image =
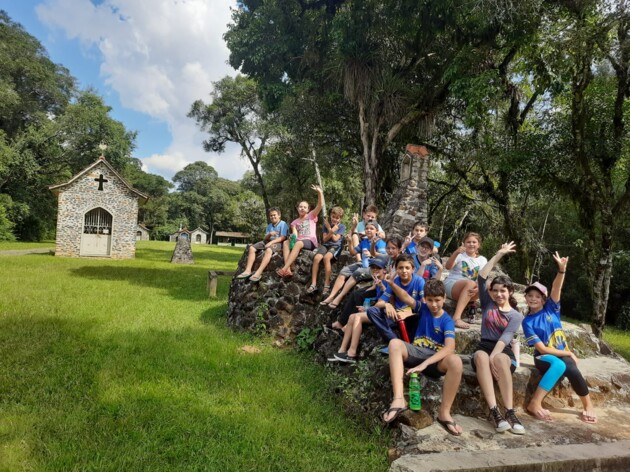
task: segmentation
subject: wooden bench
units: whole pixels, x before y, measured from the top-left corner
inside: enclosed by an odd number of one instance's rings
[[[213,299],[216,298],[216,294],[218,281],[218,276],[234,276],[237,271],[227,271],[209,270],[208,273],[207,283],[207,287],[209,298]]]

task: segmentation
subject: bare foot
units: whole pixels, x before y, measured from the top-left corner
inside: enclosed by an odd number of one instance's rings
[[[469,329],[470,327],[470,325],[462,320],[463,319],[458,319],[456,320],[455,321],[455,327],[462,329]]]
[[[338,321],[335,321],[331,326],[333,329],[342,330],[344,329],[343,325]]]
[[[541,407],[537,408],[535,407],[531,407],[531,410],[529,406],[528,406],[526,410],[527,413],[532,416],[542,421],[552,421],[552,419],[551,415],[549,411]]]
[[[585,410],[580,414],[580,419],[584,422],[589,424],[593,424],[597,423],[597,417],[595,413],[591,410]]]

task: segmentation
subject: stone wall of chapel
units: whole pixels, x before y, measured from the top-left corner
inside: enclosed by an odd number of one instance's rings
[[[92,209],[100,207],[112,214],[112,236],[110,257],[116,259],[135,258],[135,236],[137,227],[138,205],[138,198],[116,175],[112,173],[105,164],[99,164],[90,171],[60,191],[58,199],[58,216],[55,254],[59,256],[79,257],[82,232],[85,214]],[[102,174],[108,181],[103,184],[103,191],[98,191],[99,183],[95,180]]]

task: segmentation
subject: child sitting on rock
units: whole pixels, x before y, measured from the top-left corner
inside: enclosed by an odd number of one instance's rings
[[[569,257],[562,257],[556,252],[553,257],[558,266],[558,271],[553,283],[551,293],[549,297],[546,287],[537,281],[525,288],[525,298],[530,312],[524,319],[522,325],[527,344],[534,347],[534,362],[542,377],[536,390],[527,407],[528,413],[541,420],[548,421],[552,419],[550,412],[543,407],[542,403],[545,397],[553,388],[557,382],[566,376],[581,401],[583,408],[580,418],[584,423],[596,423],[597,419],[589,393],[588,384],[577,367],[578,357],[569,349],[560,318],[560,297]]]
[[[318,193],[318,201],[316,206],[311,212],[309,203],[306,201],[299,202],[297,208],[298,214],[298,218],[291,222],[291,240],[284,241],[283,246],[283,250],[284,266],[276,271],[279,276],[284,277],[288,277],[292,276],[291,266],[298,256],[302,249],[311,250],[315,249],[318,245],[316,231],[316,225],[323,203],[323,190],[318,186],[314,184],[311,188]]]
[[[358,347],[364,324],[370,323],[364,307],[356,307],[361,309],[349,316],[348,322],[344,332],[344,336],[340,347],[338,351],[330,361],[337,361],[351,363],[357,362],[356,361]],[[370,259],[369,266],[374,283],[371,287],[366,290],[373,292],[375,297],[379,298],[387,288],[384,282],[386,261],[381,255],[380,256]]]
[[[352,237],[350,245],[352,247],[359,245],[360,240],[365,237],[365,226],[370,221],[376,221],[378,216],[378,208],[374,205],[367,205],[362,214],[362,221],[359,221],[358,214],[354,213],[352,220],[351,237]],[[378,235],[381,239],[385,239],[385,233],[379,224],[377,229]],[[357,253],[356,257],[357,261],[361,261],[361,255]]]
[[[390,407],[383,415],[382,420],[389,424],[408,408],[404,395],[404,368],[407,367],[406,376],[416,372],[434,378],[445,377],[442,389],[442,397],[437,418],[438,423],[449,433],[456,436],[462,435],[463,430],[452,418],[451,409],[461,381],[463,366],[460,358],[455,352],[455,336],[453,319],[443,309],[445,298],[444,284],[440,281],[432,279],[425,284],[422,303],[401,287],[395,287],[391,284],[393,292],[402,302],[412,307],[420,317],[412,344],[398,339],[392,339],[389,344],[389,363],[393,394],[393,398]]]
[[[370,221],[365,226],[365,237],[354,247],[349,247],[350,255],[359,255],[366,261],[375,256],[386,253],[386,242],[378,236],[378,230],[379,226],[376,221]],[[336,298],[336,296],[343,287],[346,280],[350,277],[358,270],[362,268],[367,269],[367,263],[364,267],[363,262],[359,262],[348,265],[342,268],[337,277],[331,291],[326,299],[320,302],[321,306],[328,305],[331,309],[336,309],[342,298]],[[363,274],[368,274],[364,270]]]
[[[338,318],[331,326],[335,329],[343,329],[348,322],[349,316],[365,308],[365,299],[377,299],[375,290],[362,288],[354,289],[358,283],[371,279],[366,276],[365,269],[361,267],[354,271],[346,281],[341,291],[333,301],[333,304],[340,303],[346,294],[349,294],[344,304],[342,311]],[[386,240],[386,256],[379,255],[378,258],[383,259],[386,273],[391,272],[394,267],[395,261],[401,251],[402,239],[399,235],[391,235]],[[372,277],[370,272],[367,276]]]
[[[439,256],[434,255],[434,242],[431,238],[424,236],[426,237],[421,238],[417,246],[417,252],[414,256],[414,261],[416,272],[419,276],[423,277],[425,281],[432,279],[441,280],[443,266],[440,260]]]
[[[341,207],[333,207],[330,211],[329,219],[325,219],[322,232],[323,243],[318,248],[313,260],[311,285],[307,288],[307,293],[312,293],[317,290],[317,281],[320,263],[323,261],[325,271],[324,280],[324,287],[322,295],[328,295],[330,291],[330,279],[332,271],[332,262],[341,254],[343,239],[346,228],[341,222],[344,212]]]
[[[250,281],[255,282],[259,281],[262,273],[269,263],[273,254],[280,251],[282,244],[286,239],[288,234],[288,226],[285,222],[281,220],[281,212],[277,207],[271,207],[268,212],[268,217],[270,222],[266,228],[264,239],[248,247],[248,257],[244,271],[235,278],[240,279],[250,278]],[[259,267],[253,275],[251,272],[257,255],[260,251],[264,251],[262,260]]]

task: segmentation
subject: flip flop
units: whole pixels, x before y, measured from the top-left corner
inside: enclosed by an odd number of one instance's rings
[[[586,411],[583,411],[579,416],[580,420],[583,422],[587,424],[596,424],[597,422],[597,418],[594,414],[590,415],[586,414]]]
[[[454,421],[450,421],[442,420],[438,417],[436,419],[439,424],[450,434],[456,436],[460,436],[462,433],[450,428],[451,427],[455,428],[459,425]]]
[[[250,282],[258,282],[260,281],[262,277],[260,276],[251,276],[249,279]]]
[[[307,289],[306,292],[308,294],[310,294],[316,291],[317,289],[317,287],[316,286],[311,284]]]
[[[324,300],[323,300],[318,304],[321,306],[326,306],[330,303],[328,302]]]
[[[402,413],[408,410],[408,408],[406,407],[390,407],[389,409],[385,411],[382,415],[383,420],[386,424],[390,424],[396,420]],[[385,420],[384,417],[390,413],[391,413],[394,412],[394,414],[389,420]]]
[[[335,309],[339,306],[336,304],[332,303],[328,303],[328,307],[332,309]]]
[[[245,279],[251,277],[252,274],[250,273],[242,273],[237,276],[236,275],[236,279]]]

